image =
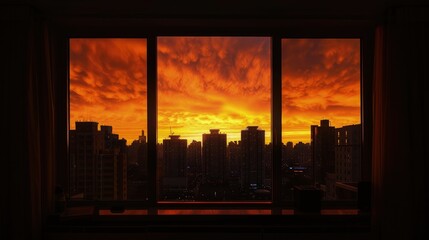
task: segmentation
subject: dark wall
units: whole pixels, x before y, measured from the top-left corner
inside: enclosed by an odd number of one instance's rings
[[[419,234],[427,234],[428,212],[428,165],[426,161],[429,147],[427,138],[429,134],[427,125],[428,105],[428,63],[425,56],[429,55],[427,44],[428,31],[427,6],[423,9],[425,1],[376,1],[370,0],[352,1],[322,1],[318,0],[300,1],[261,1],[254,3],[247,1],[142,1],[134,0],[112,1],[92,1],[24,0],[12,1],[6,0],[1,3],[1,30],[2,34],[0,48],[4,62],[1,66],[2,116],[1,133],[7,144],[2,144],[1,189],[1,239],[40,239],[44,237],[45,217],[53,197],[46,186],[53,183],[52,163],[55,150],[52,139],[42,134],[48,131],[51,135],[57,130],[50,109],[52,101],[43,94],[50,91],[42,89],[52,87],[46,80],[46,51],[39,50],[50,45],[43,36],[44,26],[55,28],[64,24],[75,28],[91,24],[97,27],[120,20],[130,22],[148,19],[168,19],[167,24],[187,19],[188,23],[194,19],[253,19],[254,24],[260,20],[315,21],[324,21],[328,24],[340,24],[345,21],[365,21],[384,28],[381,34],[377,70],[382,72],[375,79],[373,96],[378,107],[374,108],[374,132],[373,179],[377,192],[374,199],[373,222],[376,239],[411,238],[418,239]],[[339,233],[330,235],[323,235],[322,238],[345,237]],[[321,235],[297,235],[314,240]],[[346,233],[347,237],[363,237],[354,233]],[[167,234],[156,238],[168,238]],[[398,191],[395,186],[406,191]],[[273,235],[274,240],[280,236]]]

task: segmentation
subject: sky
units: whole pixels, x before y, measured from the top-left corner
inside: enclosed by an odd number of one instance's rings
[[[284,143],[288,141],[297,142],[310,142],[310,125],[320,125],[320,119],[330,119],[331,126],[340,127],[348,125],[361,123],[360,113],[361,109],[360,84],[360,39],[282,39],[282,138]]]
[[[266,143],[270,143],[271,133],[270,125],[271,119],[271,39],[267,37],[159,37],[157,55],[158,83],[158,143],[172,133],[188,140],[188,144],[193,140],[201,141],[202,133],[209,133],[209,129],[220,129],[220,133],[227,133],[227,142],[240,140],[240,132],[248,126],[256,126],[265,131]],[[283,39],[282,44],[282,126],[283,141],[309,142],[310,125],[319,124],[321,119],[330,119],[333,126],[339,127],[345,125],[360,123],[360,73],[359,40],[351,39]],[[140,135],[142,130],[147,131],[147,106],[146,39],[70,39],[70,130],[75,128],[74,121],[95,121],[102,125],[113,125],[113,132],[126,139],[128,145]]]

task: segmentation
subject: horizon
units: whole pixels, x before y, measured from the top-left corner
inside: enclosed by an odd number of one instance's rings
[[[242,126],[256,125],[265,131],[265,143],[271,142],[271,77],[271,37],[158,37],[157,84],[158,88],[157,119],[157,143],[170,135],[169,129],[187,139],[201,141],[201,134],[209,132],[211,125],[229,134],[230,141],[239,140]],[[319,124],[321,118],[328,118],[333,126],[342,126],[361,123],[360,109],[360,39],[282,39],[282,142],[310,142],[310,126]],[[147,43],[145,38],[100,38],[96,39],[84,38],[71,38],[70,43],[70,123],[78,120],[96,119],[101,125],[115,126],[115,132],[129,141],[137,140],[142,130],[147,132],[147,78],[146,65]],[[76,127],[71,124],[70,129]]]
[[[112,127],[112,134],[117,134],[119,139],[123,139],[126,140],[127,146],[130,146],[132,142],[137,141],[138,141],[138,138],[130,140],[123,137],[119,134],[115,132],[115,127],[110,125],[106,125],[100,124],[96,121],[77,121],[74,123],[79,122],[90,122],[97,123],[97,131],[101,131],[101,126],[107,126]],[[189,146],[192,141],[194,140],[198,142],[203,142],[201,139],[200,141],[193,139],[183,138],[182,135],[173,132],[167,137],[174,136],[179,136],[180,139],[186,140],[190,140],[191,141],[187,142],[187,146]],[[233,142],[237,142],[241,141],[241,135],[239,140],[228,140],[228,133],[226,132],[219,131],[219,134],[226,134],[227,136],[227,143]],[[290,141],[282,141],[282,144],[287,144],[285,143],[292,142],[294,146],[295,145],[300,142],[304,144],[311,144],[310,142],[296,141],[298,142]],[[357,124],[351,124],[338,127],[330,125],[330,127],[339,128],[355,125],[360,125],[360,123],[355,123]],[[162,144],[164,140],[169,139],[171,138],[166,138],[160,139],[158,138],[157,144]],[[217,128],[212,128],[207,131],[209,132],[201,133],[200,135],[202,140],[202,135],[205,134],[210,134],[210,130],[215,129],[219,129]],[[271,142],[266,142],[265,145],[267,145],[271,144]],[[260,129],[258,126],[258,130],[263,130],[265,129]],[[145,131],[145,136],[147,140],[147,137],[146,133]],[[69,129],[72,130],[76,130],[74,129]],[[247,129],[242,129],[245,130]]]

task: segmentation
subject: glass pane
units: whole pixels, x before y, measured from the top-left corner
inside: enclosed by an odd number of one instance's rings
[[[74,38],[70,40],[69,84],[70,104],[69,134],[70,168],[70,199],[111,200],[146,199],[147,171],[147,150],[145,133],[147,129],[147,110],[146,43],[146,39],[82,39]]]
[[[360,71],[360,39],[282,39],[282,139],[283,143],[282,156],[282,200],[292,200],[294,195],[301,189],[308,187],[321,191],[323,200],[356,200],[357,194],[357,184],[361,179],[361,108]]]
[[[267,37],[158,37],[158,44],[158,168],[158,176],[159,200],[170,201],[250,201],[271,199],[271,102],[271,39]]]

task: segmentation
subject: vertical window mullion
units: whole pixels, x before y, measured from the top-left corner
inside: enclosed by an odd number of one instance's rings
[[[149,209],[148,214],[156,214],[157,194],[156,178],[157,168],[157,144],[156,146],[157,138],[157,39],[155,35],[150,35],[147,40],[147,101],[148,137],[148,190],[147,188],[148,195],[148,201]]]
[[[272,161],[273,181],[273,193],[272,197],[273,209],[273,214],[281,214],[280,204],[281,198],[281,152],[282,138],[281,133],[282,125],[281,127],[282,108],[281,97],[282,97],[281,74],[281,37],[277,36],[273,36],[272,41],[272,109],[272,133],[273,155]]]
[[[361,151],[362,151],[361,166],[361,173],[362,181],[369,182],[371,181],[371,172],[372,140],[371,136],[372,132],[372,87],[372,83],[371,79],[373,76],[373,59],[370,53],[374,52],[374,38],[373,34],[366,34],[361,40],[361,97],[361,104],[362,138],[361,142],[362,146]]]

